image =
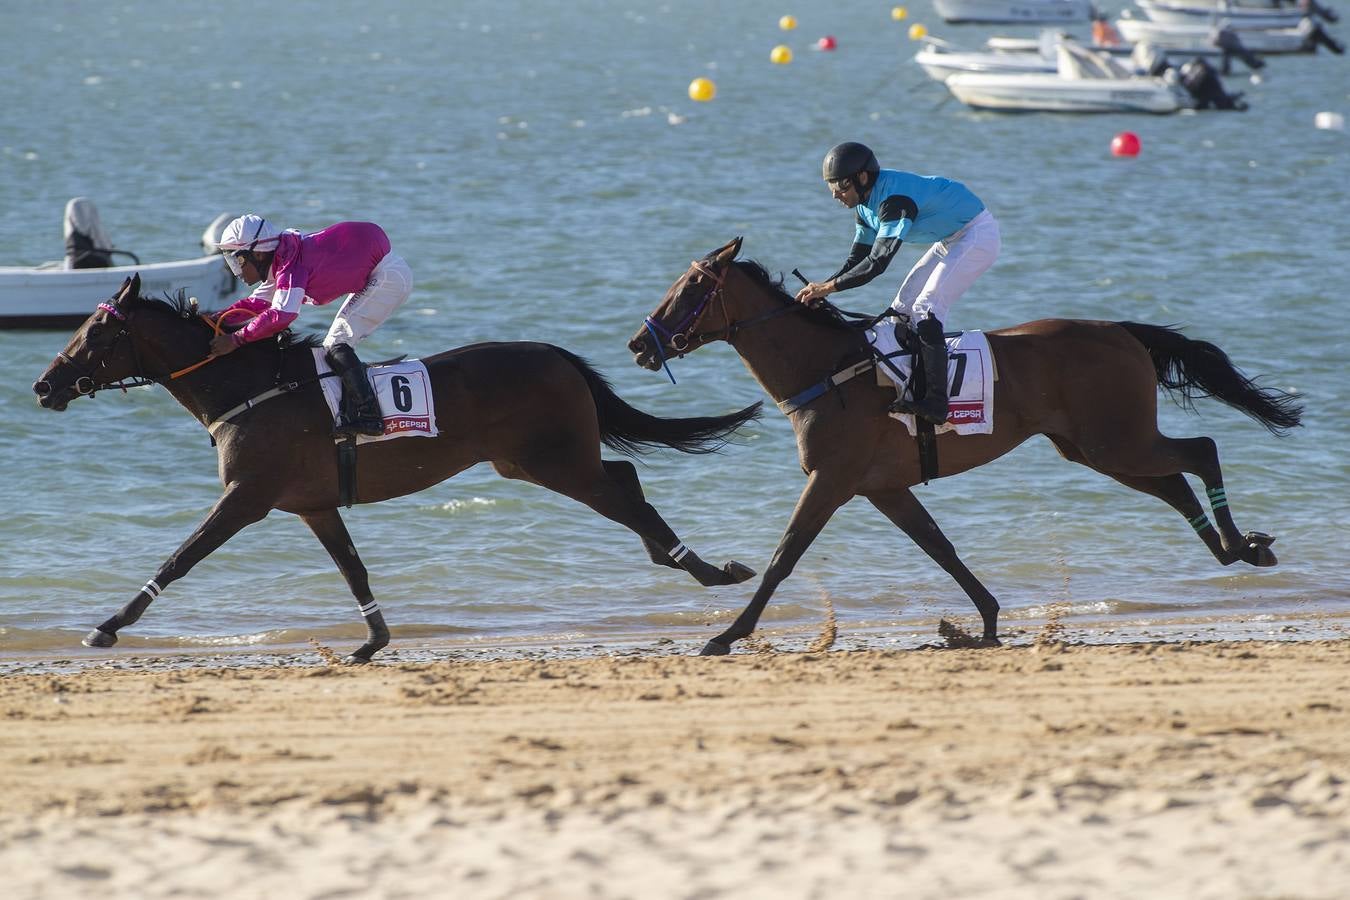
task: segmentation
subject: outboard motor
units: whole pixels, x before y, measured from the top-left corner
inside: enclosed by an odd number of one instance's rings
[[[1304,47],[1308,50],[1315,50],[1319,45],[1324,46],[1333,53],[1340,55],[1344,53],[1345,49],[1344,45],[1327,33],[1320,23],[1313,22],[1310,18],[1303,21],[1310,24],[1304,39]]]
[[[1227,75],[1231,73],[1231,62],[1233,57],[1240,59],[1250,70],[1255,71],[1261,69],[1266,63],[1254,54],[1243,44],[1236,31],[1229,27],[1225,26],[1219,28],[1214,37],[1213,43],[1222,51],[1222,61],[1221,68],[1222,74]]]
[[[1154,45],[1143,41],[1136,44],[1130,56],[1131,61],[1137,70],[1151,77],[1160,77],[1169,67],[1169,63],[1164,52]]]
[[[1179,73],[1181,84],[1195,100],[1197,109],[1244,110],[1248,107],[1241,99],[1241,93],[1226,93],[1216,69],[1199,56],[1181,66]]]

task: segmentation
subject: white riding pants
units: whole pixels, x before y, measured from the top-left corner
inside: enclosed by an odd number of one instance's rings
[[[354,349],[359,342],[367,337],[408,299],[413,286],[412,270],[402,257],[391,251],[375,267],[365,288],[347,298],[337,313],[322,346],[327,350],[340,343],[345,343]]]
[[[995,262],[1001,247],[1000,229],[996,220],[987,208],[950,237],[932,244],[907,275],[891,305],[891,309],[910,315],[915,325],[930,313],[940,321],[946,322],[951,308],[976,279]]]

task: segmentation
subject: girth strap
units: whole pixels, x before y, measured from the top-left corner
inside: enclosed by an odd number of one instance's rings
[[[219,427],[246,411],[262,403],[281,395],[292,392],[301,387],[314,383],[323,378],[336,377],[336,373],[330,371],[311,379],[282,383],[233,407],[210,422],[206,427],[214,440]]]
[[[790,398],[778,402],[777,406],[783,414],[788,415],[808,405],[829,391],[838,387],[859,375],[871,370],[875,367],[874,359],[869,358],[852,364]]]

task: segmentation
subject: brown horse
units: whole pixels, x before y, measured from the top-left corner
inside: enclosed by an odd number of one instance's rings
[[[751,635],[769,599],[837,509],[856,496],[864,496],[956,580],[981,613],[984,644],[997,644],[998,601],[959,559],[953,547],[909,488],[922,480],[916,444],[903,425],[886,414],[896,392],[870,376],[830,380],[870,357],[861,328],[849,325],[831,308],[812,310],[799,304],[755,262],[738,259],[740,237],[695,263],[676,281],[629,345],[638,365],[657,371],[667,355],[682,355],[717,340],[728,341],[766,392],[788,411],[807,483],[752,601],[730,627],[706,644],[703,655],[725,655],[734,641]],[[1164,436],[1157,430],[1157,387],[1165,387],[1188,409],[1194,398],[1211,396],[1249,415],[1277,435],[1299,424],[1302,410],[1290,395],[1256,386],[1215,345],[1186,338],[1174,329],[1137,323],[1045,319],[987,333],[998,373],[992,435],[937,436],[939,476],[955,475],[994,460],[1036,434],[1045,434],[1065,458],[1085,465],[1139,491],[1162,499],[1185,517],[1220,564],[1276,565],[1269,535],[1239,532],[1230,516],[1215,442],[1207,437],[1179,439]],[[1202,479],[1215,517],[1213,526],[1182,473]]]
[[[204,521],[126,606],[83,639],[86,646],[112,647],[119,629],[135,622],[158,594],[241,529],[277,509],[299,515],[329,552],[358,602],[368,628],[368,640],[347,659],[364,663],[389,642],[389,633],[339,511],[339,476],[330,415],[315,374],[311,340],[259,342],[195,368],[206,356],[215,327],[186,304],[141,298],[139,276],[127,280],[115,298],[99,305],[33,387],[41,406],[60,411],[74,399],[131,379],[162,385],[216,437],[224,492]],[[717,569],[686,548],[644,496],[632,462],[601,459],[601,444],[629,455],[663,446],[690,453],[715,452],[737,428],[759,416],[759,404],[719,417],[658,418],[629,406],[612,391],[603,376],[567,350],[541,343],[482,343],[424,358],[432,383],[440,436],[360,444],[356,502],[372,503],[426,489],[484,460],[504,476],[537,484],[574,499],[640,535],[653,563],[685,570],[704,586],[735,584],[754,576],[753,571],[734,560]]]

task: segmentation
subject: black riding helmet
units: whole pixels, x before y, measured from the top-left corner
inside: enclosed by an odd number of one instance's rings
[[[847,179],[861,197],[863,190],[856,177],[864,171],[871,174],[873,184],[880,167],[876,157],[872,150],[864,144],[853,142],[843,142],[830,149],[822,162],[822,176],[824,180],[836,182]]]

